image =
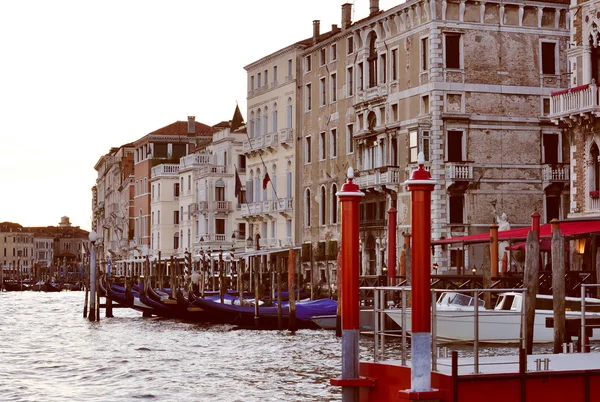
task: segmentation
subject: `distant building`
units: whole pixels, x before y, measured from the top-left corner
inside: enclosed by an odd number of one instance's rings
[[[2,274],[4,278],[11,277],[16,279],[22,276],[29,276],[32,274],[35,261],[34,242],[34,234],[28,231],[19,224],[10,222],[2,222],[0,225],[0,251],[2,252],[0,259],[2,270]]]

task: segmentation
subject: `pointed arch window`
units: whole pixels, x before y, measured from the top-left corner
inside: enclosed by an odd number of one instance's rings
[[[326,197],[326,191],[324,186],[323,185],[320,189],[320,202],[319,207],[320,225],[324,226],[326,223],[326,212],[327,208]]]
[[[589,186],[590,192],[595,192],[600,190],[600,160],[599,162],[600,155],[600,151],[596,143],[594,142],[590,150],[589,180]]]
[[[332,196],[331,197],[331,223],[333,224],[337,224],[338,222],[338,215],[339,211],[338,206],[338,198],[336,194],[338,190],[337,191],[337,186],[335,183],[332,185],[331,192]]]
[[[304,215],[304,219],[305,227],[310,227],[311,217],[311,193],[310,189],[306,189],[305,194]]]

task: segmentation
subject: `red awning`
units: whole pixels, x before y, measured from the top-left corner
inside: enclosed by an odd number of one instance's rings
[[[563,236],[575,236],[597,232],[600,232],[600,219],[596,220],[575,220],[561,221],[558,226]],[[490,241],[490,235],[488,231],[487,233],[437,240],[433,240],[431,245],[457,244],[462,243],[467,244],[486,243]],[[500,241],[505,240],[517,240],[526,239],[529,231],[533,229],[527,227],[497,232]],[[551,224],[545,224],[540,226],[540,238],[551,237]]]

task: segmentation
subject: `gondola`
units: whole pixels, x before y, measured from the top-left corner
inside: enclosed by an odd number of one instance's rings
[[[259,313],[258,320],[255,319],[255,307],[248,305],[240,306],[233,303],[220,303],[220,299],[203,299],[199,298],[194,301],[194,305],[199,307],[206,311],[207,319],[216,323],[225,323],[244,328],[248,328],[270,330],[279,328],[278,308],[277,305],[259,306],[258,311]],[[321,328],[310,319],[315,316],[335,314],[337,310],[337,302],[330,299],[322,299],[313,301],[300,301],[296,303],[296,329],[316,329]],[[282,325],[286,329],[289,325],[289,303],[286,302],[281,305]]]
[[[5,292],[6,291],[22,291],[31,290],[32,286],[31,284],[24,283],[17,281],[8,280],[4,280],[4,284],[3,282]]]

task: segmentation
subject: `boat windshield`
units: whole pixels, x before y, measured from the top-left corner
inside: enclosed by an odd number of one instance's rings
[[[474,297],[459,293],[444,293],[440,296],[439,303],[444,305],[467,306],[474,306]],[[484,300],[479,300],[479,306],[484,306],[485,304]]]

